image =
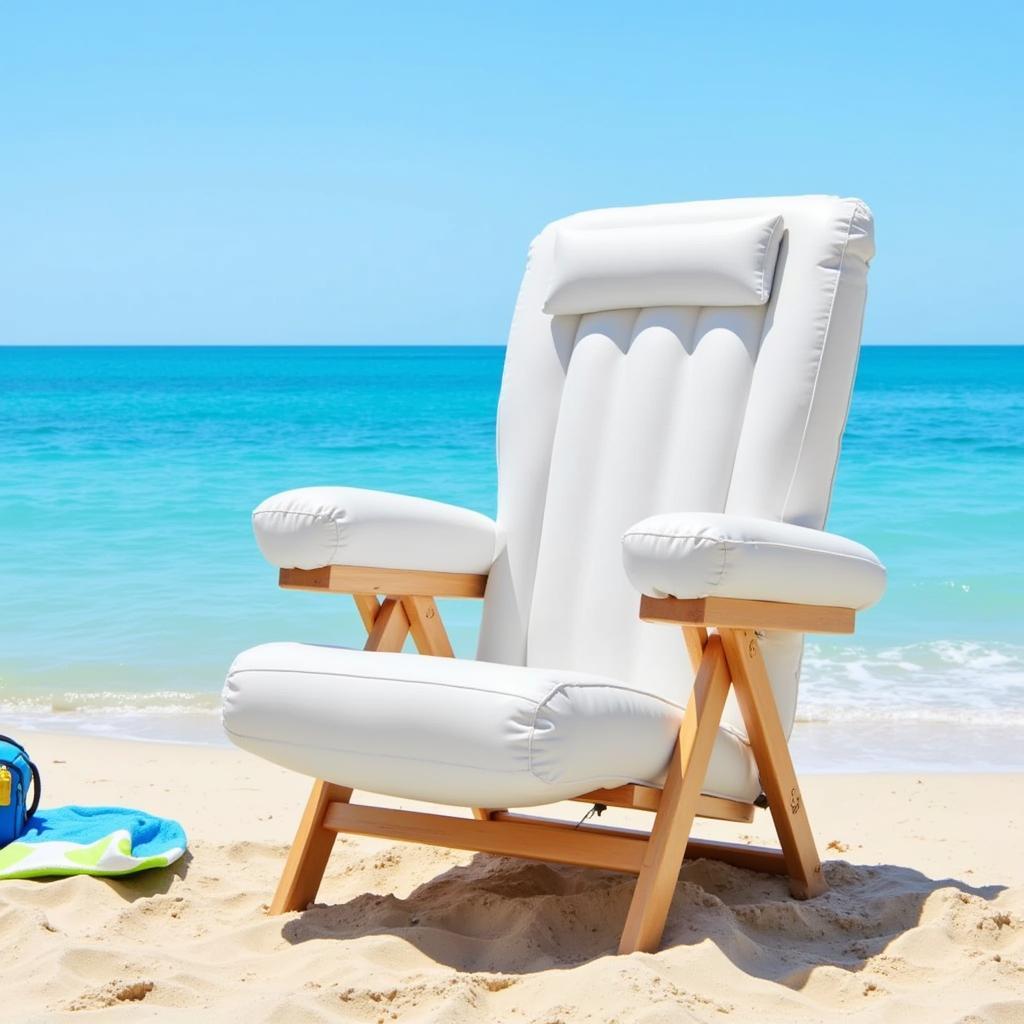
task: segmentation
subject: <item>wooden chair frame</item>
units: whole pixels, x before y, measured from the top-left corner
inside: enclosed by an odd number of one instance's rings
[[[641,598],[641,619],[680,627],[696,674],[663,789],[629,785],[581,794],[576,801],[654,811],[651,832],[536,818],[496,808],[473,808],[473,819],[353,804],[351,788],[316,780],[269,913],[302,910],[315,899],[338,832],[628,872],[639,875],[619,946],[620,953],[658,949],[683,859],[712,858],[755,871],[787,875],[794,898],[813,898],[827,888],[758,639],[758,629],[853,633],[855,614],[851,609],[714,598],[689,600]],[[487,576],[334,566],[311,570],[283,569],[279,581],[283,588],[352,594],[367,631],[366,650],[400,651],[409,633],[422,655],[454,656],[434,597],[482,597]],[[755,805],[703,795],[701,791],[729,689],[734,690],[782,849],[693,839],[689,834],[696,816],[752,822]]]

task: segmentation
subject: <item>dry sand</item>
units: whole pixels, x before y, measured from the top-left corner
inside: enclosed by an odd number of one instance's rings
[[[234,750],[35,734],[25,735],[45,775],[46,805],[119,803],[177,817],[190,832],[191,854],[175,868],[121,880],[0,881],[0,1021],[135,1020],[262,1022],[616,1022],[760,1021],[1024,1022],[1024,775],[820,776],[805,779],[805,798],[828,862],[829,894],[806,904],[790,900],[783,881],[708,862],[686,864],[660,954],[613,957],[633,881],[622,875],[340,837],[316,907],[275,919],[264,915],[309,783]],[[767,813],[748,826],[702,823],[703,834],[767,842],[774,838]],[[580,816],[580,805],[565,805],[566,814]]]

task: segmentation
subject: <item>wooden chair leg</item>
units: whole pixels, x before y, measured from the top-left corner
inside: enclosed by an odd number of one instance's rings
[[[337,801],[347,803],[352,795],[352,789],[317,780],[314,784],[277,889],[269,908],[269,914],[275,915],[303,909],[315,900],[337,833],[322,826],[328,803]]]
[[[417,649],[421,654],[452,658],[454,654],[451,644],[433,597],[406,597],[402,599],[404,608],[409,620],[411,633]]]
[[[684,626],[682,630],[685,643],[694,673],[698,671],[708,639],[708,630],[701,626]]]
[[[827,887],[798,782],[757,636],[753,630],[719,629],[740,709],[784,855],[792,894],[797,898],[811,898],[826,891]]]
[[[353,594],[353,598],[367,633],[370,634],[380,610],[380,602],[377,596],[373,594]]]
[[[730,680],[721,641],[716,635],[707,640],[671,760],[665,785],[627,917],[619,948],[620,953],[639,951],[653,952],[658,948],[668,914],[729,688]]]
[[[268,911],[272,915],[303,909],[315,899],[338,832],[322,827],[329,804],[336,802],[347,803],[353,794],[350,788],[316,779],[314,784],[276,892]],[[369,633],[364,649],[396,652],[401,650],[410,629],[410,623],[402,600],[388,597],[380,604],[374,595],[355,595],[357,607]]]
[[[381,604],[364,647],[365,651],[401,652],[410,629],[410,624],[402,598],[386,597]]]

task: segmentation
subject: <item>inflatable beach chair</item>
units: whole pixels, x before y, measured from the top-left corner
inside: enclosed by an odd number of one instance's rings
[[[224,727],[236,745],[316,780],[270,912],[302,910],[315,898],[337,832],[630,872],[639,876],[621,937],[620,952],[658,948],[683,858],[716,858],[743,868],[788,875],[794,897],[811,898],[827,888],[786,741],[794,720],[804,633],[852,633],[856,614],[884,592],[885,569],[868,549],[823,530],[855,373],[873,239],[871,212],[857,199],[812,196],[676,204],[585,212],[550,224],[533,242],[510,332],[498,413],[498,519],[419,498],[341,487],[295,489],[265,500],[253,514],[256,538],[284,588],[352,595],[369,636],[364,649],[275,642],[239,654],[228,675],[223,706]],[[509,810],[568,800],[653,811],[650,832],[519,814]],[[758,805],[769,808],[781,850],[690,838],[695,816],[750,823]],[[455,659],[435,602],[435,597],[484,600],[476,660]],[[353,789],[472,810],[448,815],[353,802]],[[401,653],[409,635],[420,653]]]

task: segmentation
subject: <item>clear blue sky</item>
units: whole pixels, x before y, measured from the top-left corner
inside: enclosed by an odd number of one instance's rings
[[[1020,4],[572,3],[358,5],[326,2],[94,3],[6,4],[0,26],[0,343],[502,343],[530,237],[549,220],[583,208],[740,195],[831,192],[863,196],[876,213],[878,244],[865,338],[870,343],[1021,342],[1024,23]]]

